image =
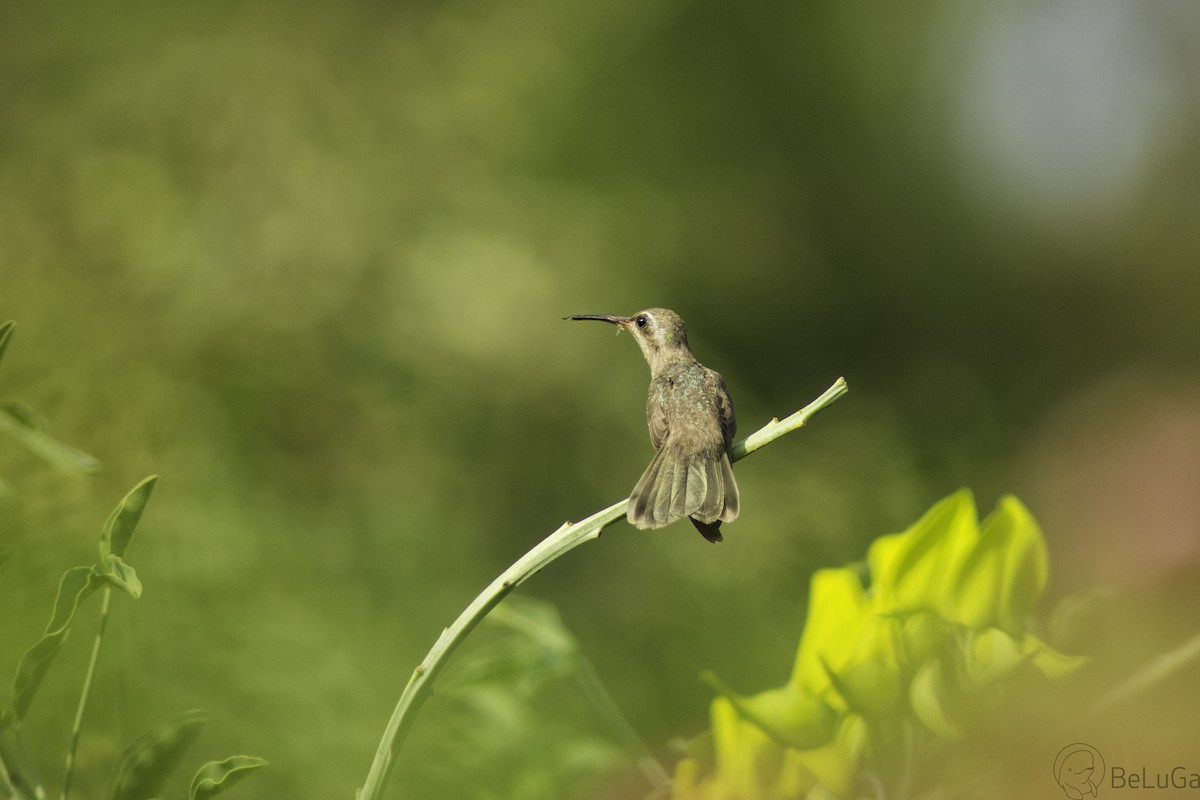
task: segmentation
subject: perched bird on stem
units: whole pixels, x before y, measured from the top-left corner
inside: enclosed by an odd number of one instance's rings
[[[731,399],[721,374],[702,366],[690,352],[685,323],[675,312],[662,308],[651,308],[627,317],[594,314],[574,315],[563,319],[604,321],[632,333],[649,365],[652,377],[647,398],[647,426],[656,453],[630,495],[627,520],[637,528],[659,528],[686,516],[709,542],[721,542],[720,523],[733,521],[739,513],[739,494],[728,453],[737,426]]]

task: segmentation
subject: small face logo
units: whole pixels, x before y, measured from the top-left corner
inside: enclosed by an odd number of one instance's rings
[[[1103,758],[1095,748],[1083,743],[1075,743],[1065,747],[1058,753],[1054,766],[1055,780],[1070,800],[1080,800],[1097,797],[1099,787],[1104,775],[1105,769]]]

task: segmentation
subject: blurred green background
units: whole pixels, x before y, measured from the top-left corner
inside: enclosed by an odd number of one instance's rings
[[[744,512],[715,549],[684,525],[642,533],[620,523],[519,590],[555,604],[638,731],[669,764],[668,741],[704,730],[710,693],[695,677],[708,667],[746,692],[782,683],[790,668],[812,569],[860,559],[871,537],[904,528],[939,497],[969,485],[984,511],[1009,490],[1028,503],[1050,539],[1054,595],[1102,585],[1122,599],[1089,642],[1131,669],[1191,632],[1200,554],[1200,13],[1192,2],[934,3],[883,8],[839,3],[553,2],[129,3],[0,5],[0,317],[20,323],[0,371],[0,397],[22,399],[47,416],[56,435],[102,460],[100,475],[67,478],[0,440],[0,541],[16,550],[0,574],[0,681],[45,626],[59,573],[90,560],[104,515],[144,474],[162,475],[129,557],[147,586],[140,602],[118,598],[80,756],[80,796],[96,796],[117,750],[151,724],[193,706],[212,714],[193,761],[247,751],[273,763],[236,790],[244,796],[352,797],[407,676],[440,632],[491,578],[566,519],[578,519],[626,495],[650,457],[642,413],[648,372],[632,340],[561,316],[668,306],[688,320],[694,352],[729,381],[743,435],[802,406],[842,374],[852,392],[807,428],[737,465]],[[554,743],[604,737],[603,724],[569,685],[486,714],[440,695],[425,707],[392,782],[395,797],[507,797]],[[26,725],[48,778],[58,770],[90,632],[81,624]],[[619,768],[607,778],[545,796],[641,796],[641,786]]]

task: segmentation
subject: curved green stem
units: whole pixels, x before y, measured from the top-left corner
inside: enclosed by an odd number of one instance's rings
[[[488,585],[467,607],[449,628],[444,629],[431,650],[413,672],[388,722],[366,780],[357,794],[358,800],[379,800],[397,756],[418,711],[430,694],[432,683],[453,652],[484,617],[512,590],[551,562],[583,543],[598,538],[604,528],[625,516],[627,499],[622,500],[576,523],[565,523],[525,554]],[[781,421],[776,419],[730,448],[730,456],[735,462],[786,434],[803,426],[811,416],[831,404],[848,391],[845,381],[841,377],[813,402]]]

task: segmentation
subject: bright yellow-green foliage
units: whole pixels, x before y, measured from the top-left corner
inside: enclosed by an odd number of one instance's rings
[[[917,743],[959,738],[969,724],[968,708],[1003,692],[1004,685],[1023,667],[1053,678],[1075,669],[1082,660],[1061,655],[1027,630],[1026,623],[1045,586],[1048,571],[1045,543],[1036,522],[1017,498],[1005,497],[981,524],[970,491],[962,490],[936,504],[906,532],[877,538],[867,553],[868,582],[856,568],[824,569],[813,576],[807,619],[791,678],[784,687],[742,697],[721,687],[711,711],[715,762],[707,772],[696,759],[685,759],[676,767],[674,800],[758,800],[762,798],[852,798],[864,793],[863,774],[885,781],[893,764]]]

